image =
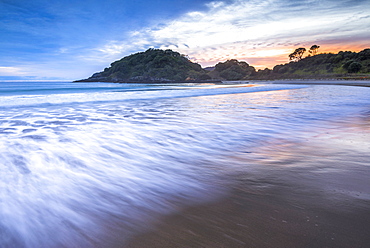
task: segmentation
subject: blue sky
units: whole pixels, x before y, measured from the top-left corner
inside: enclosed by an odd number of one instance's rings
[[[218,1],[198,0],[87,0],[83,1],[73,0],[0,0],[0,77],[20,77],[40,79],[76,79],[85,78],[96,72],[108,67],[110,63],[120,58],[136,52],[143,51],[151,47],[175,50],[188,55],[194,61],[206,67],[231,58],[246,61],[259,69],[287,62],[287,55],[299,46],[309,47],[314,44],[320,45],[321,52],[336,52],[340,50],[349,50],[358,51],[370,46],[370,1],[366,0],[239,0]]]

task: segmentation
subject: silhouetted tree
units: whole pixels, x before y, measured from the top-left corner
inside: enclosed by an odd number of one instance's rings
[[[312,45],[308,52],[313,56],[317,54],[318,50],[320,47],[321,46],[316,45]]]
[[[303,55],[306,51],[306,49],[304,48],[297,48],[295,51],[296,55],[297,53],[298,60],[301,60]]]
[[[297,48],[294,52],[289,55],[289,57],[290,61],[294,61],[296,62],[302,59],[302,57],[306,50],[305,48]]]
[[[296,59],[296,54],[297,56],[296,52],[292,52],[294,53],[289,54],[289,60],[291,61],[295,61]]]

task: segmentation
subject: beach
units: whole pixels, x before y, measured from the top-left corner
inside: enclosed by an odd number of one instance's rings
[[[0,247],[365,247],[369,242],[370,162],[370,113],[369,88],[336,85],[248,83],[224,85],[214,84],[173,84],[157,85],[145,84],[16,82],[10,88],[9,83],[0,85],[0,158],[1,164]]]
[[[262,196],[252,192],[246,192],[247,186],[243,184],[242,189],[235,189],[228,198],[213,204],[199,206],[187,209],[176,215],[169,216],[163,219],[156,225],[154,230],[135,237],[125,247],[367,247],[370,241],[368,236],[369,220],[368,211],[363,209],[355,213],[345,213],[328,208],[318,208],[317,206],[295,201],[301,199],[289,199],[285,201],[272,193]]]
[[[128,247],[295,247],[367,247],[370,241],[368,233],[370,229],[370,214],[368,205],[370,199],[369,180],[369,160],[370,138],[369,117],[365,117],[360,123],[337,123],[323,132],[313,133],[302,141],[296,143],[284,142],[275,143],[253,152],[254,156],[241,154],[230,159],[242,164],[254,165],[255,170],[233,174],[228,178],[226,186],[228,193],[223,198],[209,204],[187,208],[177,214],[168,216],[159,221],[153,230],[130,240]]]
[[[293,168],[288,171],[284,170],[280,171],[267,170],[264,174],[252,175],[234,175],[231,179],[232,185],[228,185],[229,191],[227,195],[215,202],[184,209],[179,213],[165,217],[158,222],[152,230],[132,238],[126,247],[267,247],[367,247],[370,241],[368,233],[370,226],[368,176],[368,168],[360,168],[353,164],[368,163],[370,157],[364,153],[361,157],[354,158],[351,162],[343,160],[343,157],[334,154],[316,153],[316,156],[305,154],[307,161],[302,161],[302,153],[288,162],[285,160],[269,161],[268,164],[293,164]],[[328,173],[311,171],[310,165],[317,163],[327,170],[334,170],[339,167],[345,168],[351,165],[351,170],[344,173]],[[302,167],[298,170],[295,166]]]

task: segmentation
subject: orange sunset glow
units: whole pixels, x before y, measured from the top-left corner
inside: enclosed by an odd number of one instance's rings
[[[329,42],[320,43],[308,42],[296,44],[296,46],[285,46],[283,45],[275,47],[257,48],[236,47],[235,45],[228,47],[222,47],[222,49],[216,50],[207,50],[203,53],[194,52],[191,58],[194,62],[200,63],[203,67],[212,66],[218,63],[231,59],[236,59],[240,61],[245,61],[257,69],[263,69],[267,68],[271,69],[276,65],[289,63],[289,54],[299,47],[303,47],[308,50],[312,45],[316,44],[320,46],[318,53],[337,53],[340,51],[350,51],[357,52],[370,47],[366,42],[353,42],[350,44],[338,41],[334,42]],[[307,51],[304,55],[305,56],[309,55]]]

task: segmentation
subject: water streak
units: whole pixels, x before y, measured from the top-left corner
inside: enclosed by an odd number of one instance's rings
[[[370,104],[366,90],[354,87],[322,86],[261,85],[254,87],[204,85],[104,85],[79,85],[62,83],[53,85],[48,93],[38,91],[46,85],[25,88],[20,84],[18,92],[3,87],[1,92],[7,92],[0,100],[0,247],[92,247],[111,246],[124,241],[133,234],[146,228],[146,224],[158,216],[176,211],[187,205],[209,200],[220,195],[225,189],[227,176],[243,173],[256,178],[267,168],[307,167],[318,173],[349,170],[348,168],[336,167],[334,162],[320,168],[316,164],[296,163],[298,154],[311,153],[315,148],[336,145],[331,151],[322,152],[323,156],[340,151],[349,151],[340,158],[348,159],[355,154],[365,154],[370,148],[367,137],[369,137],[368,118]],[[296,145],[307,139],[314,139],[320,142],[306,143],[303,151],[297,151]],[[366,162],[359,160],[352,165],[357,168],[365,168]],[[358,143],[350,146],[337,141],[350,140]],[[368,194],[364,192],[361,199],[368,199]],[[355,135],[360,129],[364,136]],[[273,182],[266,182],[261,187],[267,186]],[[355,196],[356,186],[351,186]],[[336,128],[347,133],[335,132]],[[367,173],[368,169],[361,169],[362,173]]]

